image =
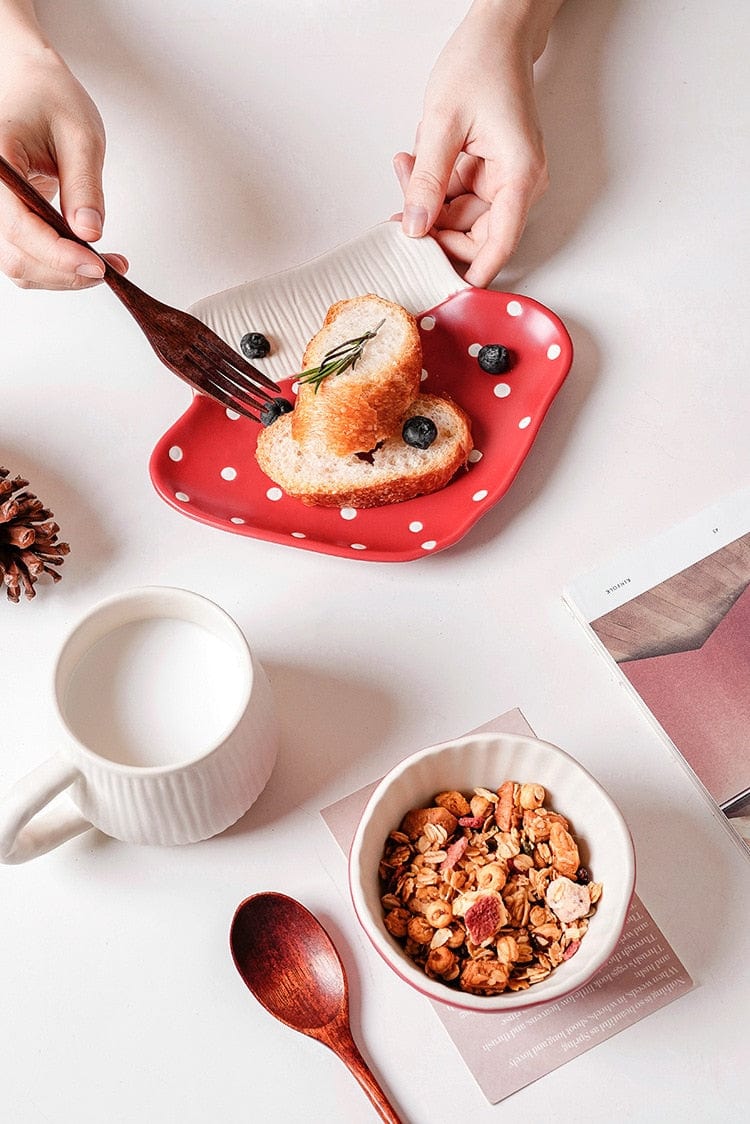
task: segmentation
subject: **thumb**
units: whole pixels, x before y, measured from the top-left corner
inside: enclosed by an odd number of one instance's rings
[[[61,210],[68,223],[77,235],[87,241],[96,241],[101,237],[104,219],[104,199],[102,185],[102,173],[104,154],[104,140],[95,133],[83,133],[77,130],[69,132],[57,145],[57,156]]]
[[[413,168],[404,192],[403,229],[408,236],[420,237],[426,234],[434,224],[445,201],[448,185],[455,161],[461,149],[461,143],[452,139],[447,131],[441,127],[433,129],[423,122],[418,135]]]

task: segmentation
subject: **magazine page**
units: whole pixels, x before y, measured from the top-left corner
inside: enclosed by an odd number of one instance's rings
[[[566,601],[609,657],[675,749],[722,812],[737,835],[750,850],[750,489],[745,489],[575,582],[563,592]]]

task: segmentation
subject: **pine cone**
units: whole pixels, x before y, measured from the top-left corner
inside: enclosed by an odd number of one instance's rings
[[[56,583],[62,577],[53,567],[61,565],[69,551],[69,544],[56,540],[60,528],[52,519],[52,514],[35,495],[25,490],[29,482],[18,476],[9,480],[10,471],[0,466],[0,579],[6,586],[8,600],[18,603],[22,591],[29,601],[35,596],[34,584],[43,573],[49,574]]]

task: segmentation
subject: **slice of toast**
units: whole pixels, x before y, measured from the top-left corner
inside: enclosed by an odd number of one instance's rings
[[[335,303],[329,310],[322,327],[309,343],[303,358],[302,371],[318,367],[331,350],[380,326],[375,336],[366,342],[355,365],[340,373],[326,376],[318,387],[302,381],[299,386],[291,427],[293,438],[303,447],[314,444],[340,456],[372,450],[378,443],[393,434],[406,410],[419,393],[422,364],[421,346],[416,321],[403,307],[372,294]]]
[[[261,469],[288,494],[309,505],[364,508],[400,502],[433,492],[445,486],[459,469],[466,464],[472,445],[470,422],[465,412],[448,398],[425,394],[419,396],[402,411],[390,434],[367,455],[353,453],[343,456],[330,451],[324,440],[312,438],[302,445],[292,436],[293,413],[284,415],[259,433],[256,455]],[[428,416],[435,424],[438,436],[427,449],[419,449],[406,444],[401,436],[404,420],[415,415]]]

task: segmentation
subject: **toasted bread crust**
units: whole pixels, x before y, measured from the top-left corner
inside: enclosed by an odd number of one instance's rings
[[[361,312],[368,330],[376,326],[382,316],[400,324],[403,336],[401,347],[376,369],[364,377],[347,372],[324,379],[318,388],[304,383],[300,385],[291,424],[293,437],[302,447],[312,442],[324,444],[332,453],[340,456],[370,450],[393,432],[404,412],[419,392],[422,361],[421,345],[415,319],[403,308],[372,294],[332,305],[320,330],[310,342],[303,357],[303,371],[319,365],[327,351],[343,341],[335,336],[335,327],[345,309],[349,314]]]
[[[401,502],[436,491],[445,486],[460,468],[466,465],[472,447],[470,419],[462,409],[446,397],[422,394],[402,413],[394,435],[388,438],[374,455],[372,465],[353,456],[341,457],[320,447],[304,450],[294,439],[290,413],[281,417],[259,435],[256,456],[261,469],[288,494],[311,506],[368,508]],[[415,414],[433,416],[438,420],[440,435],[434,445],[417,453],[405,446],[401,437],[401,426],[405,418]]]

